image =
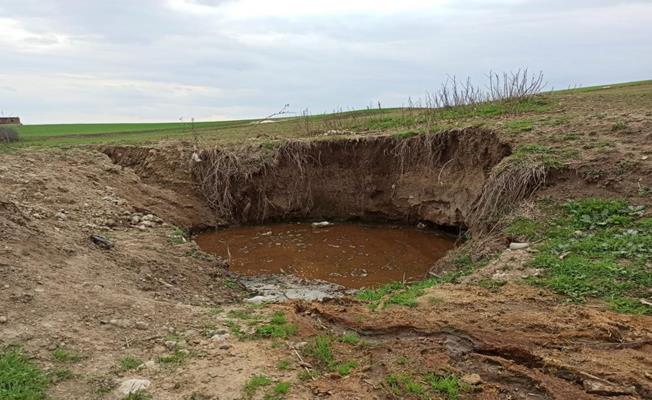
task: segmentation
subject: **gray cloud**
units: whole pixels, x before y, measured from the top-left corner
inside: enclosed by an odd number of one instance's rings
[[[489,69],[509,70],[524,66],[544,71],[549,82],[556,87],[646,79],[652,69],[652,25],[652,5],[649,1],[587,0],[516,0],[433,2],[405,0],[405,7],[379,0],[373,9],[348,8],[346,1],[314,2],[328,8],[316,13],[306,7],[307,2],[280,1],[302,6],[278,10],[265,8],[269,2],[258,1],[260,7],[243,14],[238,8],[243,0],[130,1],[92,2],[77,0],[4,0],[0,6],[0,45],[4,49],[3,65],[0,71],[0,108],[21,114],[27,122],[174,120],[183,114],[199,119],[257,117],[273,112],[288,101],[296,112],[306,107],[317,113],[340,107],[363,107],[378,100],[388,105],[398,105],[439,85],[447,74],[470,75],[480,80]]]

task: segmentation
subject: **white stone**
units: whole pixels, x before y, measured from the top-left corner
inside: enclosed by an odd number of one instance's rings
[[[520,250],[525,249],[529,247],[529,243],[523,243],[511,242],[509,248],[511,250]]]
[[[142,379],[130,379],[122,382],[118,388],[118,392],[122,394],[127,395],[143,390],[147,389],[151,384],[150,380]]]

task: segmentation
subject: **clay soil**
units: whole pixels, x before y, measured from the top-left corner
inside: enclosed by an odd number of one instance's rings
[[[123,399],[117,387],[127,379],[145,379],[151,382],[146,392],[155,399],[240,399],[249,396],[245,388],[252,375],[265,375],[275,382],[252,393],[253,398],[342,399],[448,398],[441,392],[420,393],[402,388],[399,394],[387,376],[423,377],[428,373],[457,376],[465,382],[461,399],[652,399],[652,316],[618,314],[597,300],[578,305],[520,279],[533,273],[528,266],[532,252],[507,250],[507,239],[498,235],[498,252],[492,262],[461,282],[428,288],[415,307],[393,306],[374,310],[354,299],[344,298],[322,303],[290,303],[254,307],[242,301],[247,296],[221,260],[200,251],[196,245],[182,236],[177,228],[216,224],[215,214],[205,203],[187,169],[191,145],[179,143],[142,147],[132,163],[115,164],[103,148],[24,150],[0,155],[0,317],[0,346],[17,345],[40,367],[54,376],[47,395],[54,399]],[[536,198],[563,199],[588,196],[619,197],[647,206],[652,203],[643,188],[651,186],[652,122],[650,92],[635,88],[626,94],[559,95],[559,107],[543,117],[534,114],[534,129],[517,134],[508,129],[511,118],[492,119],[486,124],[501,133],[501,140],[512,145],[534,142],[558,148],[580,150],[567,161],[570,168],[551,176]],[[333,355],[338,362],[355,361],[356,367],[344,375],[323,366],[306,350],[317,336],[330,336]],[[294,334],[274,339],[254,335],[252,321],[267,321],[279,310],[299,329]],[[481,287],[477,280],[500,273],[509,283],[496,287]],[[110,249],[92,243],[90,235],[102,235],[113,243]],[[272,388],[278,382],[291,382],[288,394],[274,394]],[[121,362],[128,355],[143,364],[130,369]],[[162,154],[167,166],[141,163]],[[359,341],[337,340],[347,333],[356,332]],[[55,356],[58,348],[76,356],[65,358]],[[559,124],[545,122],[545,118],[562,118]],[[234,323],[241,325],[241,335],[234,331]],[[573,132],[573,140],[558,137]],[[627,128],[613,127],[624,120]]]

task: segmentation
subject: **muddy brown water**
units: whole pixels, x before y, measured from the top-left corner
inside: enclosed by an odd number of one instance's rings
[[[295,223],[258,226],[231,227],[199,234],[194,239],[202,250],[230,259],[230,270],[245,275],[291,274],[306,279],[319,279],[351,288],[374,287],[388,282],[417,279],[422,279],[432,265],[454,247],[454,237],[439,232],[406,227],[354,224],[335,224],[327,227],[317,228],[308,223]]]

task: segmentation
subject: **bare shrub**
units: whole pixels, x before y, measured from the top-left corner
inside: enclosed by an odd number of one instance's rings
[[[470,78],[463,80],[458,80],[456,76],[448,76],[439,89],[433,93],[426,93],[425,106],[430,109],[447,108],[471,105],[491,101],[522,100],[530,98],[541,93],[546,86],[543,73],[533,74],[526,69],[519,69],[515,72],[496,73],[492,71],[487,74],[488,82],[486,87],[473,84]]]
[[[471,214],[469,227],[475,231],[485,231],[493,226],[501,216],[507,213],[511,208],[516,206],[523,200],[529,197],[545,184],[546,179],[551,169],[546,163],[538,160],[519,160],[509,157],[495,167],[484,185],[482,193]]]
[[[16,142],[20,140],[20,137],[17,129],[11,126],[0,126],[0,143],[9,143]]]

